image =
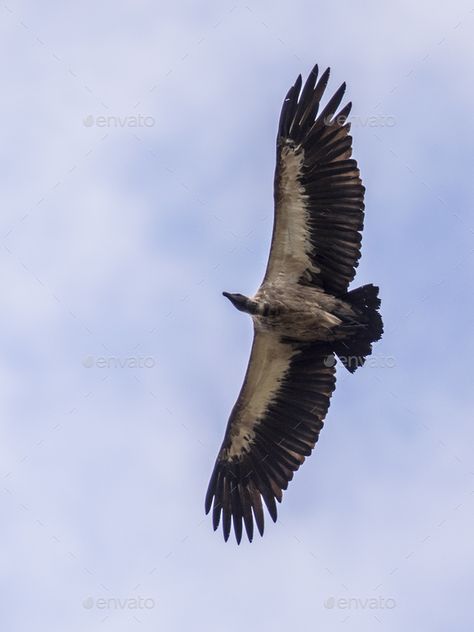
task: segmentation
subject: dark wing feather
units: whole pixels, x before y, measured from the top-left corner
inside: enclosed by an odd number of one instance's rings
[[[232,522],[237,542],[240,542],[244,526],[250,541],[253,537],[255,523],[261,535],[264,528],[262,499],[273,521],[277,518],[276,501],[281,502],[282,495],[294,473],[311,453],[318,438],[335,384],[334,354],[323,345],[305,345],[282,342],[275,334],[256,332],[245,380],[238,399],[231,414],[224,439],[210,481],[206,498],[206,514],[213,508],[213,525],[216,530],[222,518],[224,538],[228,540]]]
[[[351,107],[350,102],[336,114],[344,94],[345,83],[338,89],[318,115],[322,98],[329,78],[328,68],[317,81],[318,69],[317,65],[310,74],[302,90],[300,76],[288,92],[282,108],[277,139],[277,162],[275,176],[275,217],[270,255],[264,282],[292,282],[317,286],[336,296],[344,294],[353,278],[359,261],[364,212],[364,191],[356,161],[352,159],[352,138],[349,133],[350,125],[347,120]]]

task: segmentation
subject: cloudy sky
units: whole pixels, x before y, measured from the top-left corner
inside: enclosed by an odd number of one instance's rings
[[[469,1],[322,4],[301,0],[291,2],[126,2],[38,3],[11,0],[1,5],[1,312],[2,323],[0,489],[2,629],[12,631],[143,631],[340,630],[472,630],[474,480],[472,407],[474,239],[472,159],[474,9]],[[345,80],[353,106],[353,142],[367,190],[363,255],[356,282],[380,284],[386,332],[369,364],[352,376],[338,368],[338,384],[316,452],[295,477],[280,508],[280,520],[252,543],[225,542],[203,514],[203,497],[228,415],[242,383],[252,336],[250,321],[221,296],[222,289],[253,294],[263,275],[271,233],[275,131],[282,99],[298,72],[307,73],[315,62],[332,68],[331,90]]]

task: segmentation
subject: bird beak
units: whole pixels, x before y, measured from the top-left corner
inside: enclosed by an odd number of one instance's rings
[[[222,294],[238,309],[242,311],[244,307],[244,303],[241,297],[234,294],[233,293],[223,292]]]
[[[225,296],[234,306],[235,304],[235,298],[233,294],[231,293],[226,292],[222,292],[223,296]]]

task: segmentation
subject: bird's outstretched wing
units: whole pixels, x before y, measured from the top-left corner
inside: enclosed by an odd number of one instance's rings
[[[291,282],[315,285],[334,295],[343,294],[354,277],[360,255],[361,231],[363,227],[364,193],[356,161],[351,158],[353,138],[349,135],[350,125],[347,120],[351,107],[350,102],[336,114],[345,90],[345,83],[340,87],[320,112],[320,104],[329,76],[329,68],[318,78],[318,66],[314,67],[301,91],[302,82],[301,74],[287,94],[282,108],[277,137],[277,160],[274,185],[275,213],[271,250],[264,282]]]
[[[227,541],[233,523],[236,539],[240,542],[244,523],[249,540],[253,538],[254,520],[261,535],[264,528],[263,500],[273,521],[277,516],[275,499],[281,502],[282,494],[297,469],[311,453],[318,438],[335,384],[334,354],[323,345],[300,345],[281,342],[276,334],[256,331],[244,383],[229,420],[224,440],[213,471],[206,496],[206,514],[213,508],[213,525],[216,530],[222,517],[224,537]]]

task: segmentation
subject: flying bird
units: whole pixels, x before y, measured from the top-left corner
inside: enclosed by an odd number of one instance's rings
[[[264,531],[264,504],[274,522],[277,518],[276,501],[280,502],[294,473],[311,453],[319,437],[335,386],[336,356],[350,372],[354,372],[372,351],[372,343],[380,339],[383,333],[378,287],[370,284],[348,291],[359,261],[364,214],[364,189],[356,161],[352,157],[352,141],[348,119],[351,102],[338,111],[346,88],[344,82],[321,110],[321,103],[329,77],[329,68],[319,76],[317,64],[311,72],[303,88],[300,74],[284,99],[277,133],[277,156],[274,183],[274,222],[270,254],[263,282],[253,298],[236,293],[223,293],[237,309],[250,315],[253,321],[254,337],[249,363],[242,388],[230,416],[222,445],[212,473],[205,501],[206,514],[211,511],[214,531],[222,521],[224,539],[228,539],[233,524],[236,540],[240,544],[244,525],[249,541],[254,537],[254,524],[262,536]]]

